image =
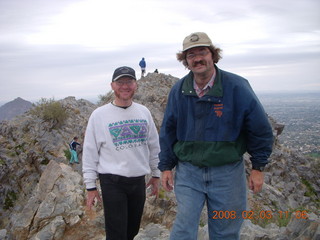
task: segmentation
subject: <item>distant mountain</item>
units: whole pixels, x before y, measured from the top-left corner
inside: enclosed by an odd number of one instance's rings
[[[19,97],[9,102],[0,107],[0,121],[6,120],[10,120],[15,117],[24,113],[29,110],[32,106],[32,103],[23,99]]]

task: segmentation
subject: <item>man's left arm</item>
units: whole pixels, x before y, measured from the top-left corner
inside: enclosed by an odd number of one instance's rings
[[[273,132],[269,121],[267,115],[264,110],[260,102],[256,98],[255,104],[252,104],[252,108],[251,111],[247,117],[246,123],[247,135],[247,148],[248,152],[251,156],[252,168],[251,173],[249,179],[249,188],[255,193],[261,192],[264,179],[264,175],[263,170],[265,166],[268,162],[268,158],[269,158],[272,152],[273,142]]]
[[[152,188],[152,195],[154,195],[158,196],[159,186],[160,171],[157,167],[159,162],[159,151],[160,153],[159,137],[155,124],[152,118],[151,114],[150,113],[149,129],[148,138],[149,158],[149,164],[151,171],[151,176],[152,176],[146,186],[147,187],[151,186]]]

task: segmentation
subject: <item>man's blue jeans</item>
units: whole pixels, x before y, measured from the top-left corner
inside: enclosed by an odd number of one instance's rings
[[[201,212],[205,203],[207,204],[208,212],[208,220],[209,236],[210,240],[235,240],[239,239],[241,225],[243,221],[242,215],[242,211],[246,210],[246,201],[247,197],[246,186],[246,180],[243,161],[216,167],[207,167],[201,168],[186,162],[179,162],[176,168],[175,185],[174,189],[178,205],[176,218],[173,227],[170,240],[196,240],[197,238],[199,223]]]

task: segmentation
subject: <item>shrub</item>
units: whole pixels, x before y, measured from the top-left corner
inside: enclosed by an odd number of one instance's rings
[[[99,99],[98,104],[105,104],[111,101],[113,97],[113,91],[109,91],[107,94],[103,95],[99,95],[98,97]]]
[[[70,149],[65,149],[64,152],[64,154],[67,160],[69,161],[70,157],[71,159],[71,154]]]
[[[55,128],[56,127],[60,127],[68,117],[68,114],[66,110],[61,104],[61,103],[56,101],[53,99],[47,99],[43,98],[37,103],[35,108],[31,110],[31,113],[36,116],[40,118],[45,122],[47,122],[51,124],[51,129]]]
[[[301,182],[306,186],[307,190],[305,194],[305,196],[309,197],[316,196],[317,196],[317,192],[316,191],[313,187],[311,183],[307,180],[303,178],[301,178]]]
[[[10,191],[6,194],[5,199],[4,205],[3,209],[7,210],[12,207],[14,206],[14,202],[17,200],[17,196],[15,192],[14,191]]]
[[[0,167],[6,164],[5,160],[1,159],[0,160]]]

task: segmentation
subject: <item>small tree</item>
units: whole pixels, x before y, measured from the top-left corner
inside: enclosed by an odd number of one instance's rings
[[[98,97],[99,99],[98,104],[105,104],[111,102],[113,98],[113,93],[114,95],[113,91],[109,91],[107,94],[103,95],[99,95]]]
[[[53,99],[49,99],[41,98],[41,99],[31,111],[32,114],[42,119],[43,121],[51,124],[51,129],[58,127],[60,127],[65,121],[68,117],[68,114],[66,110],[61,104],[61,103],[56,101]]]

